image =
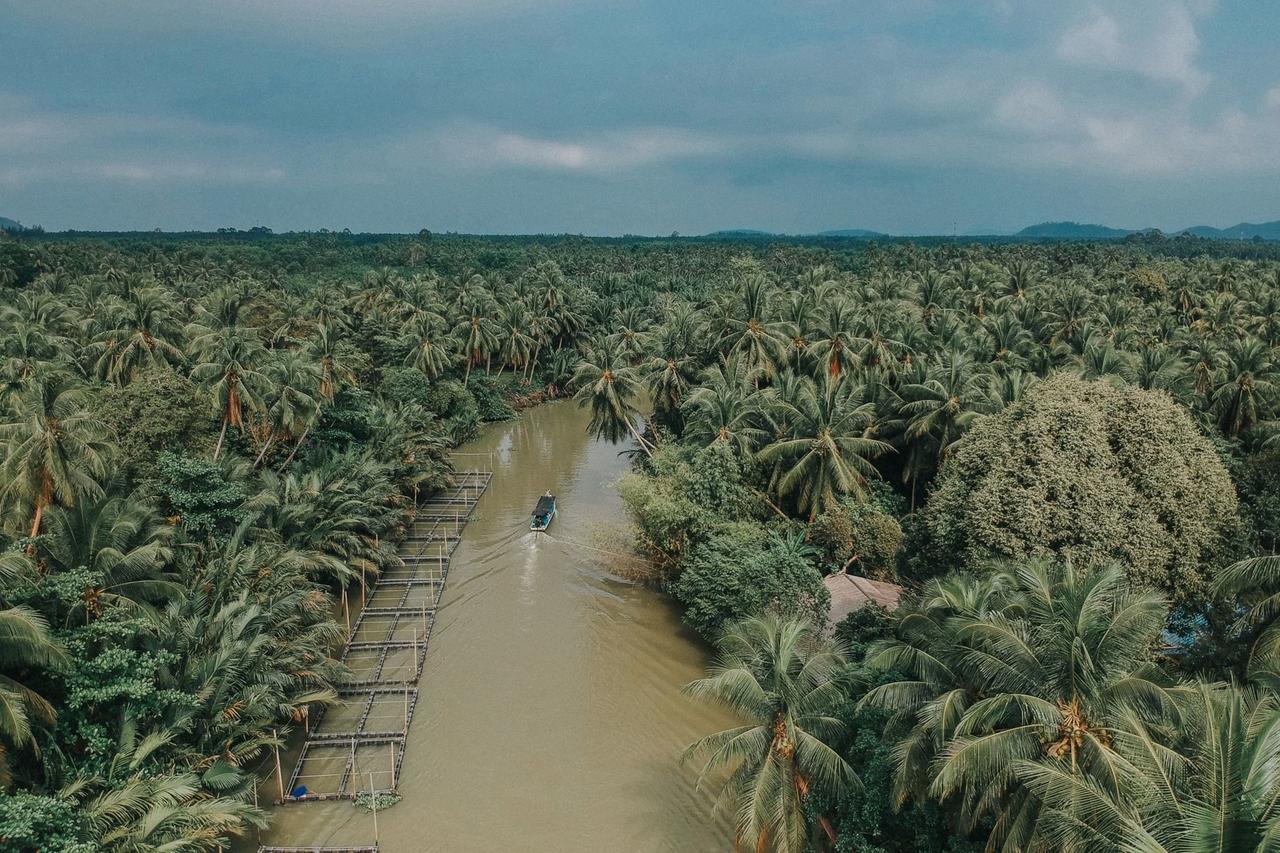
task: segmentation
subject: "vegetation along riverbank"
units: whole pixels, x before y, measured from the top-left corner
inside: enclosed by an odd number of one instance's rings
[[[1130,849],[1264,849],[1279,831],[1275,599],[1280,588],[1280,443],[1280,251],[1273,245],[1137,234],[1122,241],[977,244],[842,240],[619,240],[234,233],[219,235],[34,235],[0,239],[0,787],[0,849],[218,849],[267,820],[253,802],[251,769],[333,692],[343,627],[333,619],[335,598],[353,578],[391,566],[416,498],[449,482],[448,449],[475,436],[479,425],[550,397],[574,395],[590,414],[589,431],[631,454],[620,488],[655,583],[679,601],[685,623],[718,650],[713,672],[689,685],[690,700],[726,704],[743,724],[694,742],[672,775],[705,773],[745,848],[776,850]],[[831,627],[828,576],[844,572],[903,588],[898,609],[863,608]]]

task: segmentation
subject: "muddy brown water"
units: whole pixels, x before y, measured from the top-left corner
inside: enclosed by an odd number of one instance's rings
[[[624,560],[605,552],[630,550],[631,532],[615,484],[629,465],[616,446],[593,440],[585,432],[587,413],[568,401],[536,407],[510,422],[487,426],[478,439],[459,450],[458,468],[489,466],[495,474],[456,550],[428,652],[400,781],[401,802],[378,814],[379,842],[384,853],[514,851],[641,851],[720,851],[732,849],[729,823],[711,818],[712,794],[695,788],[696,768],[679,765],[678,754],[693,738],[735,724],[724,711],[685,699],[678,689],[704,672],[708,651],[682,627],[672,601],[651,589],[622,580],[617,573]],[[371,844],[374,836],[371,813],[348,802],[294,804],[271,809],[272,826],[261,842],[282,846]],[[546,488],[558,495],[559,514],[547,536],[528,531],[529,511]]]

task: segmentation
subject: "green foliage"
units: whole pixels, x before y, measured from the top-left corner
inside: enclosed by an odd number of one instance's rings
[[[1180,602],[1205,594],[1209,560],[1238,522],[1233,484],[1216,453],[1183,410],[1163,394],[1060,376],[1036,385],[1021,401],[976,427],[945,467],[925,515],[935,546],[954,555],[958,565],[973,568],[992,558],[1022,559],[1053,554],[1088,566],[1119,560],[1134,582],[1164,590]]]
[[[812,539],[824,552],[826,568],[832,571],[851,569],[857,574],[875,578],[892,579],[896,576],[897,561],[904,539],[902,528],[896,518],[870,505],[844,500],[831,507],[817,518],[811,528]]]
[[[424,407],[435,414],[440,419],[442,428],[455,445],[469,441],[477,432],[481,418],[479,409],[473,396],[462,383],[456,380],[442,380],[432,384]]]
[[[248,495],[242,485],[229,479],[221,467],[204,459],[165,451],[156,460],[156,475],[145,487],[157,498],[157,506],[164,515],[176,519],[192,537],[222,540],[228,537],[244,517],[243,504]]]
[[[0,796],[0,850],[4,853],[96,853],[100,848],[87,840],[88,833],[72,803],[62,798],[20,791]]]
[[[493,422],[507,420],[515,417],[515,412],[507,401],[507,396],[515,391],[516,377],[508,376],[500,379],[484,376],[476,376],[467,387],[474,400],[481,422]]]
[[[139,373],[128,385],[107,387],[95,400],[95,413],[110,430],[116,444],[115,464],[132,483],[153,478],[157,475],[157,447],[190,453],[207,449],[214,442],[214,426],[209,418],[207,409],[198,399],[195,386],[185,377],[172,369],[158,368]]]
[[[776,537],[769,537],[761,527],[748,522],[725,522],[716,526],[710,534],[691,549],[682,564],[682,572],[671,588],[675,597],[685,605],[684,621],[706,638],[713,639],[728,625],[767,611],[804,616],[819,624],[824,620],[830,601],[830,595],[813,563],[805,557],[796,553]]]
[[[1240,461],[1237,477],[1241,511],[1252,547],[1251,552],[1275,553],[1280,550],[1280,448],[1257,452],[1249,455]]]
[[[37,266],[38,256],[35,252],[20,243],[6,239],[0,239],[0,285],[16,288],[26,287],[34,281],[39,271]]]

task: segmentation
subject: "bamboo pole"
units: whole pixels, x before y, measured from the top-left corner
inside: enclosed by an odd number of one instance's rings
[[[407,733],[409,721],[409,689],[407,686],[404,691],[404,719],[403,732],[407,737]]]
[[[363,609],[366,605],[366,593],[365,572],[365,568],[362,564],[361,571],[361,608]]]
[[[349,606],[347,586],[344,584],[342,591],[342,603],[348,641],[350,638],[351,632],[351,628]]]
[[[276,729],[272,728],[272,732],[275,767],[277,779],[279,798],[283,803],[284,797],[284,793],[282,772],[277,733]]]
[[[389,743],[391,761],[390,768],[391,787],[394,791],[397,782],[396,777],[396,746],[394,742]]]
[[[378,834],[376,793],[374,792],[373,779],[373,775],[371,771],[369,774],[369,781],[371,796],[371,803],[374,827],[374,841],[376,845],[379,840]]]

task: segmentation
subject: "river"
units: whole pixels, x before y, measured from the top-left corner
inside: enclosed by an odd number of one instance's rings
[[[681,697],[680,686],[704,673],[708,653],[681,624],[673,604],[659,593],[616,576],[621,559],[604,551],[628,550],[627,518],[614,484],[629,467],[619,448],[586,435],[587,413],[568,401],[531,408],[515,420],[488,426],[456,456],[459,468],[489,465],[495,474],[455,552],[428,653],[400,781],[401,802],[378,814],[379,842],[386,853],[524,851],[575,853],[729,850],[732,845],[728,822],[710,818],[712,794],[695,789],[696,770],[677,763],[681,748],[698,736],[735,724],[725,712]],[[295,804],[276,808],[262,842],[280,845],[369,844],[373,835],[371,813],[348,802]],[[558,495],[559,514],[547,536],[530,533],[527,516],[538,495],[548,488]]]

